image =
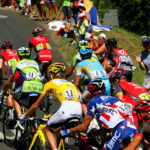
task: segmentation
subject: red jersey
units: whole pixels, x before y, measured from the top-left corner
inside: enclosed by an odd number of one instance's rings
[[[129,99],[127,98],[134,100],[135,103],[139,101],[146,100],[150,100],[150,95],[147,91],[146,89],[135,83],[131,82],[129,82],[125,80],[126,81],[122,81],[117,84],[116,85],[116,92],[118,95],[121,91],[123,94],[125,99]]]
[[[8,70],[11,69],[16,62],[19,61],[19,58],[16,51],[14,50],[6,50],[2,51],[0,56],[3,60],[3,63],[5,74],[7,74]]]
[[[113,49],[110,55],[109,53],[108,56],[105,57],[105,59],[109,59],[113,61],[115,64],[114,70],[115,68],[115,70],[118,69],[131,70],[131,67],[133,64],[132,60],[125,49],[121,49],[115,48],[117,49]]]
[[[35,47],[34,48],[37,53],[38,52],[42,50],[52,50],[52,49],[47,38],[42,36],[38,36],[31,38],[31,39],[29,43],[29,48]]]

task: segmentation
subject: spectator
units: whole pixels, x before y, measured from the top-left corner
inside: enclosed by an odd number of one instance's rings
[[[63,5],[64,19],[67,19],[67,17],[70,17],[71,13],[70,4],[70,0],[64,0]]]
[[[36,3],[38,10],[40,18],[40,21],[44,21],[42,20],[46,21],[46,14],[45,5],[44,7],[45,1],[43,0],[36,0]],[[43,19],[43,17],[44,17],[44,18]]]
[[[70,8],[72,9],[73,17],[75,21],[76,24],[78,20],[78,8],[79,0],[71,0]]]
[[[79,34],[79,40],[84,40],[85,36],[86,32],[87,34],[88,28],[88,22],[86,18],[85,12],[84,12],[79,15],[79,19],[76,26],[77,28],[77,30]]]
[[[103,54],[106,50],[105,41],[106,43],[107,38],[105,34],[104,33],[100,33],[102,34],[99,34],[98,39],[98,48],[93,52],[97,55],[100,55],[102,57]]]
[[[58,11],[57,7],[56,0],[47,0],[49,11],[49,21],[52,21],[53,19],[52,7],[53,9],[54,7],[55,15],[55,19],[58,20]]]
[[[91,33],[86,34],[85,39],[86,40],[87,40],[89,44],[89,47],[93,49],[93,53],[98,47],[98,44],[97,43],[94,39],[94,33],[90,34]]]
[[[142,44],[145,50],[141,52],[140,56],[135,56],[135,60],[138,62],[141,69],[142,70],[146,70],[146,72],[144,80],[143,87],[144,87],[148,90],[150,90],[150,38],[148,37],[144,37],[142,40]]]

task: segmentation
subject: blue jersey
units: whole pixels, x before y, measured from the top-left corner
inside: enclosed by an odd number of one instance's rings
[[[100,63],[101,62],[96,61],[98,60],[90,59],[85,59],[87,60],[83,60],[78,64],[77,69],[77,74],[75,75],[79,75],[86,74],[90,80],[94,80],[98,78],[105,79],[109,78],[108,77],[107,74]]]
[[[124,102],[126,101],[121,101],[117,98],[109,96],[102,95],[98,95],[91,99],[88,104],[88,108],[87,115],[90,116],[94,117],[94,115],[95,113],[98,120],[99,120],[104,127],[112,129],[113,128],[119,124],[121,122],[128,119],[130,115],[132,119],[132,104],[128,103]],[[128,126],[132,128],[136,128],[134,124],[129,124]]]

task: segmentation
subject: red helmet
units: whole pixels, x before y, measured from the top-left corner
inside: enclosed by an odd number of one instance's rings
[[[118,69],[114,71],[113,71],[110,78],[113,82],[116,78],[120,78],[122,75],[126,76],[126,73],[124,69]]]
[[[34,34],[34,35],[39,33],[43,33],[43,29],[39,27],[35,28],[32,29],[32,34]]]
[[[134,109],[137,113],[139,119],[141,122],[144,118],[148,117],[148,120],[150,120],[150,101],[141,101],[139,102],[138,102],[136,106],[135,105]]]
[[[97,80],[93,80],[88,86],[88,90],[93,96],[100,93],[102,94],[105,93],[105,86],[104,82],[100,79],[95,79]]]
[[[12,43],[10,41],[6,41],[2,43],[1,48],[1,49],[5,49],[4,50],[8,48],[12,49]]]

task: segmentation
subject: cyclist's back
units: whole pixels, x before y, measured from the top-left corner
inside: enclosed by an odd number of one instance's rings
[[[59,102],[60,103],[61,103],[65,101],[73,101],[80,102],[78,101],[79,95],[77,95],[78,92],[74,84],[71,83],[71,82],[64,79],[54,79],[52,80],[47,83],[46,84],[44,87],[42,94],[44,94],[44,95],[48,92],[52,93],[55,97],[56,95],[56,97]]]

